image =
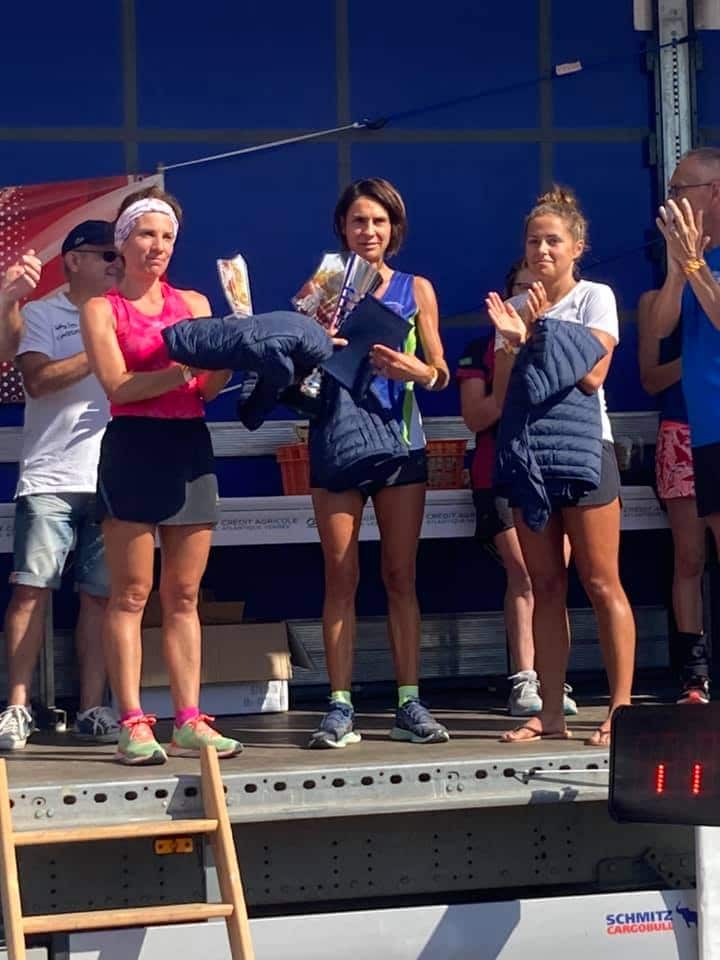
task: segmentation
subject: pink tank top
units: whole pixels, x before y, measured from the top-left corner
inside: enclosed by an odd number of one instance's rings
[[[112,290],[105,294],[111,306],[115,318],[118,343],[129,372],[151,372],[167,368],[171,362],[161,334],[164,329],[180,320],[191,318],[191,310],[179,292],[163,281],[161,287],[164,299],[163,308],[160,314],[151,317],[142,313],[116,290]],[[125,404],[111,404],[111,416],[138,416],[177,419],[199,418],[204,416],[204,405],[196,378],[157,397]]]

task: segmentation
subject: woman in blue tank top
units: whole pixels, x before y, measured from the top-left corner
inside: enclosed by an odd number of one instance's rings
[[[698,517],[690,430],[681,379],[682,375],[681,357],[682,331],[681,321],[670,335],[662,339],[655,334],[651,320],[651,312],[658,290],[643,293],[638,304],[639,360],[641,382],[646,392],[657,397],[659,402],[659,427],[656,445],[656,478],[658,495],[666,508],[672,534],[674,554],[672,598],[677,634],[677,663],[673,665],[685,681],[693,673],[688,667],[686,653],[703,633],[702,577],[705,559],[705,522]],[[685,683],[679,702],[694,702],[699,698],[704,699],[703,687]]]
[[[365,501],[372,497],[380,536],[382,575],[388,602],[388,629],[398,686],[398,704],[391,738],[416,743],[448,741],[450,735],[418,699],[420,635],[420,615],[415,588],[415,566],[417,545],[423,520],[427,474],[424,433],[414,389],[442,390],[450,380],[439,334],[438,307],[433,287],[426,279],[392,270],[385,260],[398,252],[408,228],[404,204],[399,192],[385,180],[374,178],[356,181],[343,192],[335,209],[334,226],[344,248],[359,255],[381,272],[382,284],[375,295],[410,323],[410,334],[395,349],[375,345],[370,358],[376,374],[369,389],[376,393],[386,409],[393,409],[409,451],[408,460],[389,478],[379,475],[377,483],[336,493],[320,487],[311,479],[313,503],[324,558],[325,592],[323,611],[323,636],[331,691],[329,708],[308,746],[336,748],[360,741],[360,735],[354,731],[351,690],[355,629],[355,597],[359,579],[359,533]],[[414,355],[419,338],[426,362]]]

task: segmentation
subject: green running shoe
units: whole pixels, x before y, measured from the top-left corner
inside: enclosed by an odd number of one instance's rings
[[[201,713],[196,717],[188,721],[179,728],[173,727],[173,737],[168,749],[168,755],[179,757],[200,757],[202,746],[209,745],[215,749],[219,758],[231,757],[240,753],[243,749],[242,744],[236,740],[223,736],[209,725],[208,721],[212,722],[216,718]]]
[[[115,756],[116,761],[128,765],[157,765],[166,763],[167,756],[163,748],[156,740],[152,732],[152,728],[155,724],[157,718],[152,715],[142,715],[125,720],[121,724],[117,750]]]

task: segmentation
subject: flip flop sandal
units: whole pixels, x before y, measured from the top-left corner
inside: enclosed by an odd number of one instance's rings
[[[516,744],[521,743],[527,743],[539,740],[567,740],[572,739],[573,735],[569,729],[544,732],[526,724],[502,734],[499,742]],[[524,732],[528,732],[530,736],[518,735]]]
[[[584,741],[585,745],[597,747],[610,747],[611,729],[603,729],[601,725],[593,733],[593,734]]]

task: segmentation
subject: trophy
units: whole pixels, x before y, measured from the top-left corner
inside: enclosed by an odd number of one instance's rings
[[[242,255],[238,254],[231,259],[217,259],[216,263],[221,284],[224,294],[233,314],[238,317],[249,317],[253,312],[248,272],[246,263]]]
[[[346,255],[331,253],[323,256],[320,264],[315,272],[291,300],[296,310],[314,319],[334,335],[340,332],[343,322],[364,296],[376,290],[382,283],[382,276],[372,265],[356,254]],[[308,397],[317,398],[321,390],[322,372],[316,367],[300,384],[300,391]]]

